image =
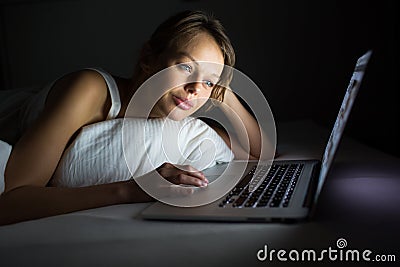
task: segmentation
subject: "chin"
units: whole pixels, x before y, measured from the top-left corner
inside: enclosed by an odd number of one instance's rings
[[[181,112],[171,112],[167,117],[172,120],[176,121],[180,121],[186,118],[192,114],[185,114]]]
[[[198,110],[201,106],[196,105],[191,108],[192,109],[187,110],[183,110],[176,106],[171,109],[170,110],[169,112],[165,112],[166,116],[164,117],[167,117],[172,120],[177,121],[183,120],[184,119],[190,116]]]

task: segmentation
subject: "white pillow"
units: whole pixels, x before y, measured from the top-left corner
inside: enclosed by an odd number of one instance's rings
[[[108,183],[126,180],[132,177],[138,177],[153,170],[166,161],[174,164],[191,165],[200,170],[210,167],[220,162],[230,162],[233,158],[233,153],[217,133],[201,120],[189,117],[181,121],[175,121],[168,119],[152,119],[148,120],[139,118],[119,119],[108,120],[84,127],[76,138],[64,153],[52,179],[50,184],[54,186],[67,187],[76,187]]]
[[[4,190],[4,185],[5,187],[4,178],[4,174],[7,162],[11,152],[12,146],[7,143],[3,141],[0,140],[0,195]]]

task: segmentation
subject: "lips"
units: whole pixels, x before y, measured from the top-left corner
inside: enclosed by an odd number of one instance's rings
[[[172,96],[174,101],[177,106],[178,107],[183,110],[188,110],[192,108],[193,106],[193,105],[192,101],[186,98],[184,99],[174,95]]]

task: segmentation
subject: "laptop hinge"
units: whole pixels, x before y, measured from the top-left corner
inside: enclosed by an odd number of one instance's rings
[[[312,205],[314,200],[315,194],[318,184],[318,178],[320,171],[321,163],[319,162],[314,165],[312,170],[311,177],[308,188],[305,200],[304,199],[303,207],[308,207],[309,209]]]

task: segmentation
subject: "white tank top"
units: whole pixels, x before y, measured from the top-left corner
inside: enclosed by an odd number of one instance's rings
[[[0,91],[0,139],[7,142],[12,145],[19,139],[26,129],[30,127],[42,111],[45,105],[48,94],[55,83],[58,79],[54,81],[42,88],[28,88]],[[86,68],[97,72],[102,75],[107,85],[111,98],[111,106],[108,114],[107,119],[115,119],[121,109],[121,103],[117,84],[112,76],[101,68]]]

